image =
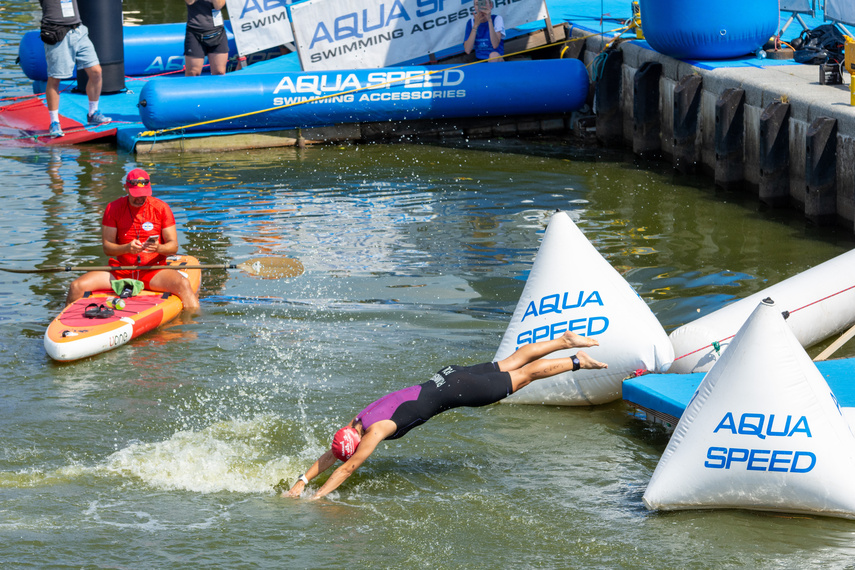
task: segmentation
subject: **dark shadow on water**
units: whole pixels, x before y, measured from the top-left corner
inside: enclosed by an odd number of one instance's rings
[[[647,171],[662,176],[673,185],[697,189],[705,198],[715,201],[733,203],[752,213],[750,218],[773,222],[789,227],[793,237],[824,242],[829,244],[851,248],[855,247],[855,237],[850,226],[819,226],[806,219],[803,212],[796,207],[772,208],[759,200],[756,187],[746,186],[738,190],[724,190],[714,183],[712,174],[702,169],[696,172],[682,172],[673,167],[669,161],[662,159],[639,157],[627,149],[614,149],[602,148],[593,143],[554,137],[518,138],[497,138],[488,139],[448,139],[432,144],[436,146],[550,158],[592,163],[620,163],[619,168]]]

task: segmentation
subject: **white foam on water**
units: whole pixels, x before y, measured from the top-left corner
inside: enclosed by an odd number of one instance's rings
[[[220,520],[229,516],[227,512],[221,512],[204,518],[200,521],[195,523],[177,522],[161,519],[156,515],[140,509],[132,503],[124,501],[91,501],[83,513],[84,517],[92,523],[118,528],[154,532],[174,529],[195,530],[214,528]]]
[[[290,484],[326,449],[311,436],[304,441],[305,433],[301,433],[298,448],[280,443],[275,437],[283,431],[283,420],[273,414],[264,414],[249,420],[226,420],[198,430],[179,430],[163,442],[132,442],[94,465],[76,462],[53,469],[33,467],[13,472],[0,472],[0,488],[44,488],[84,482],[94,477],[120,478],[123,483],[139,487],[137,480],[156,491],[185,491],[205,494],[225,492],[253,494],[270,494],[275,492],[274,487],[281,479]],[[128,525],[139,527],[147,516],[142,512]],[[90,505],[95,510],[113,507],[96,502]]]
[[[133,443],[111,455],[94,470],[100,473],[139,478],[146,484],[159,490],[182,490],[201,493],[232,492],[243,493],[273,493],[273,485],[283,478],[290,480],[296,478],[305,462],[303,458],[277,454],[277,447],[270,437],[278,419],[272,415],[263,415],[249,420],[231,420],[220,422],[203,429],[178,431],[165,441],[147,443],[139,442]]]

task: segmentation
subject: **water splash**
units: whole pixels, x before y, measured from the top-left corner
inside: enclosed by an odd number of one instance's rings
[[[279,418],[269,413],[251,420],[233,420],[220,422],[199,431],[191,430],[177,432],[165,441],[150,443],[136,442],[113,454],[94,470],[99,474],[138,478],[146,484],[160,490],[183,490],[201,493],[231,492],[246,493],[271,493],[273,484],[281,478],[296,478],[301,465],[293,465],[296,458],[280,454],[274,435],[281,427]]]

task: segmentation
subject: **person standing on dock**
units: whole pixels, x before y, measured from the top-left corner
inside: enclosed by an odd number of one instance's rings
[[[89,104],[87,119],[88,124],[93,125],[109,123],[111,119],[105,116],[98,110],[102,84],[102,71],[97,54],[88,34],[88,29],[82,22],[76,0],[39,0],[42,9],[41,32],[40,36],[44,44],[47,67],[46,101],[50,119],[49,134],[54,138],[64,136],[59,120],[60,80],[72,77],[75,64],[89,76],[86,88]]]
[[[185,62],[185,76],[199,76],[202,72],[205,57],[208,57],[211,75],[225,75],[229,54],[229,47],[223,21],[222,10],[225,6],[227,0],[185,0],[187,7],[187,23],[184,48]]]
[[[492,15],[493,4],[491,0],[474,0],[474,13],[472,18],[467,22],[465,34],[464,49],[466,54],[471,54],[474,49],[477,60],[486,60],[490,62],[503,62],[505,29],[501,15]]]
[[[283,497],[299,497],[308,482],[330,468],[338,459],[344,462],[314,494],[311,498],[318,499],[335,490],[371,455],[381,441],[400,438],[413,428],[442,412],[457,407],[478,407],[496,403],[534,381],[569,371],[607,368],[607,364],[597,361],[581,351],[570,357],[547,359],[543,357],[559,350],[597,346],[599,341],[567,331],[560,338],[524,345],[504,360],[471,366],[446,366],[425,383],[400,390],[387,395],[366,407],[351,422],[336,433],[331,446],[289,490],[282,493]]]
[[[109,266],[137,266],[166,265],[167,256],[177,253],[178,243],[175,220],[172,211],[166,203],[152,196],[151,182],[148,173],[142,169],[133,169],[125,178],[126,195],[108,204],[102,219],[102,242],[105,255],[116,257],[109,260]],[[134,279],[142,282],[147,290],[177,294],[186,309],[195,309],[199,307],[198,299],[189,280],[176,270],[156,270],[143,270],[89,271],[71,282],[66,302],[70,304],[82,297],[88,291],[112,289],[111,280]]]

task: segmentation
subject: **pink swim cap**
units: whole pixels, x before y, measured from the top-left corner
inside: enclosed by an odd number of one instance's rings
[[[340,461],[347,461],[355,452],[360,442],[361,438],[358,432],[353,428],[349,426],[339,429],[334,436],[331,447],[333,453]]]

